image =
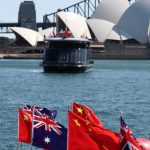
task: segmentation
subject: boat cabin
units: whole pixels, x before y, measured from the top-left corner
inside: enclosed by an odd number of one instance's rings
[[[45,49],[43,63],[44,71],[47,72],[83,72],[87,70],[91,65],[90,63],[89,65],[88,55],[88,51],[90,43],[90,41],[86,39],[80,38],[49,38],[45,40],[47,45]]]

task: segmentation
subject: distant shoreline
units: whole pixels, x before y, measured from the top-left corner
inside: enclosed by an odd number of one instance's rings
[[[0,59],[43,59],[43,54],[0,54]]]
[[[107,43],[104,45],[100,45],[96,44],[91,45],[88,56],[89,56],[90,59],[100,59],[98,60],[105,59],[124,60],[150,60],[150,47],[145,46],[147,45],[131,44],[125,44],[125,45],[114,43]],[[0,49],[0,59],[43,59],[44,52],[44,48],[42,47],[35,48],[27,47],[21,47],[23,48],[17,47],[6,47]]]
[[[90,59],[95,60],[100,60],[107,59],[111,60],[109,59],[116,60],[150,60],[150,56],[145,55],[143,56],[144,55],[139,56],[133,55],[111,55],[113,54],[104,55],[99,53],[97,54],[93,54],[89,56]],[[0,54],[0,59],[40,59],[42,60],[43,58],[43,54]]]

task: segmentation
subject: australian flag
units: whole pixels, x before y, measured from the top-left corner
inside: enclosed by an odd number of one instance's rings
[[[57,110],[52,110],[46,109],[48,108],[34,106],[35,113],[37,109],[39,114],[40,113],[44,115],[44,114],[48,115],[51,119],[55,119],[57,115]],[[24,106],[23,110],[29,114],[32,115],[33,113],[33,106],[28,105],[24,105]]]
[[[33,134],[32,145],[38,147],[43,148],[49,150],[66,150],[67,148],[67,129],[65,127],[58,123],[52,118],[49,116],[53,116],[52,114],[47,115],[46,113],[40,113],[42,112],[35,108],[33,108],[34,115],[33,116]]]

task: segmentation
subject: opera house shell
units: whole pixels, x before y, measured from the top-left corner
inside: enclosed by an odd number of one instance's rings
[[[150,21],[150,0],[138,0],[130,6],[122,16],[119,21],[118,24],[121,28],[127,32],[132,36],[138,41],[141,43],[146,44],[148,42],[149,44]]]
[[[103,44],[108,40],[113,40],[122,41],[130,39],[134,39],[138,42],[143,44],[147,44],[148,41],[149,43],[150,27],[150,0],[138,0],[131,5],[129,7],[129,3],[128,0],[112,0],[110,3],[110,0],[102,0],[98,6],[93,13],[90,19],[85,18],[80,15],[70,12],[64,12],[62,11],[57,13],[56,20],[57,18],[57,27],[55,31],[60,32],[62,28],[64,31],[66,27],[71,33],[73,37],[84,37],[86,38],[95,40]],[[43,41],[44,37],[54,36],[53,35],[53,30],[50,28],[37,32],[29,29],[17,27],[12,27],[14,28],[11,28],[14,33],[20,36],[24,39],[32,46],[36,46],[38,41]]]
[[[11,27],[11,29],[16,35],[21,37],[22,38],[27,42],[29,42],[27,43],[33,47],[36,47],[37,46],[37,42],[42,41],[43,41],[44,37],[38,32],[30,29],[19,27]]]
[[[48,38],[50,37],[53,36],[53,28],[47,28],[43,30],[40,30],[39,33],[43,36],[41,37]]]
[[[62,28],[63,28],[67,27],[71,33],[72,33],[73,37],[85,37],[89,39],[91,39],[91,35],[87,24],[86,21],[86,19],[80,15],[70,12],[61,12],[57,13],[57,30],[60,31],[62,26]]]
[[[121,30],[117,29],[116,25],[123,14],[128,8],[129,6],[128,0],[113,0],[113,1],[111,4],[109,0],[102,0],[101,2],[93,13],[91,17],[91,19],[87,20],[87,22],[89,26],[93,32],[98,42],[103,43],[108,39],[113,40],[125,40],[130,38],[131,37]]]
[[[140,43],[145,44],[149,43],[150,39],[150,1],[148,0],[138,0],[135,2],[130,6],[129,7],[128,0],[114,0],[111,4],[109,0],[102,0],[101,2],[93,13],[91,17],[92,18],[86,21],[93,32],[98,41],[98,42],[103,43],[108,39],[117,40],[121,40],[134,39]]]

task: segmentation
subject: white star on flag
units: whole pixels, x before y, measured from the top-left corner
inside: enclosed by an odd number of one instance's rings
[[[47,145],[50,141],[50,138],[46,137],[45,138],[44,140]]]

